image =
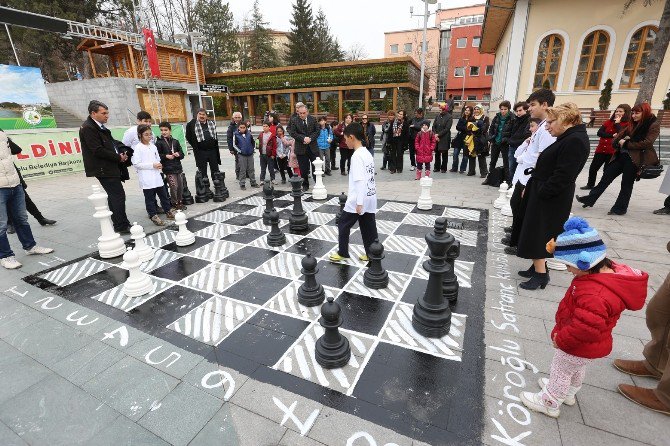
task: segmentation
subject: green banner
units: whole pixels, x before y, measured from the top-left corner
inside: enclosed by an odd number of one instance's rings
[[[15,132],[10,131],[6,132],[13,142],[23,149],[21,153],[15,156],[15,163],[26,180],[37,178],[46,178],[58,175],[64,175],[84,171],[78,129],[70,130],[42,130]],[[172,136],[179,141],[182,146],[186,151],[184,127],[180,125],[172,125]],[[116,127],[110,129],[114,138],[120,141],[128,127]],[[160,136],[160,131],[157,125],[152,127],[153,133]]]

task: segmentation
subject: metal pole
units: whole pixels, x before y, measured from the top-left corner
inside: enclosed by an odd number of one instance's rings
[[[424,79],[425,71],[425,62],[427,47],[427,26],[429,17],[428,2],[427,0],[424,0],[425,7],[424,14],[423,38],[422,42],[421,65],[420,91],[419,98],[419,107],[422,108],[423,106]]]
[[[5,28],[11,45],[13,50],[16,61],[18,66],[21,66],[11,35],[9,28],[7,24],[5,24]]]
[[[461,102],[462,100],[461,111],[465,105],[465,80],[467,69],[467,65],[469,64],[469,60],[465,61],[467,60],[464,59],[463,76],[462,89]]]
[[[200,93],[200,86],[196,55],[195,44],[195,40],[192,36],[191,41],[193,58],[196,81],[198,96],[199,107],[201,108],[203,107],[202,102],[202,97]]]

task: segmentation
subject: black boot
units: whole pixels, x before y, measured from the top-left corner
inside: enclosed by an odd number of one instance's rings
[[[509,255],[514,255],[516,256],[518,252],[516,247],[507,246],[504,248],[504,252]]]
[[[512,225],[504,228],[504,232],[509,233],[511,233],[513,229]]]
[[[593,202],[592,204],[589,200],[588,202],[588,196],[582,196],[576,195],[575,197],[577,201],[581,203],[583,206],[583,208],[592,207],[593,207]]]
[[[531,278],[535,272],[535,270],[534,265],[532,265],[526,270],[518,271],[518,275],[521,277],[526,278]]]
[[[507,246],[511,246],[511,237],[509,236],[507,236],[502,239],[501,238],[501,243]]]
[[[534,272],[531,278],[527,282],[523,282],[519,284],[520,288],[528,290],[536,290],[539,286],[539,288],[544,289],[549,282],[549,272],[541,273]]]
[[[40,225],[44,226],[49,225],[53,225],[57,223],[57,221],[48,219],[44,217],[42,217],[37,219]]]

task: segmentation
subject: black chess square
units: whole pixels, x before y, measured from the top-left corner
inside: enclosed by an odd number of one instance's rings
[[[226,358],[226,353],[229,352],[250,360],[256,363],[271,367],[278,361],[297,339],[296,337],[290,336],[274,330],[268,329],[246,322],[235,330],[219,344],[215,348],[217,356]]]
[[[213,222],[210,222],[193,219],[189,219],[186,224],[186,228],[191,232],[195,232],[208,227],[214,224]],[[174,231],[178,231],[178,227],[175,223],[167,228],[168,229]]]
[[[406,215],[405,213],[389,211],[378,211],[376,214],[376,218],[382,220],[384,220],[396,222],[400,222],[404,219]]]
[[[395,230],[394,234],[398,235],[402,235],[414,237],[423,239],[427,233],[432,232],[432,228],[426,226],[422,226],[409,224],[402,224]]]
[[[280,277],[274,277],[257,272],[253,272],[238,281],[223,292],[224,296],[258,305],[262,305],[278,293],[289,284],[292,280]]]
[[[419,298],[423,296],[425,293],[428,282],[428,280],[414,277],[410,281],[400,301],[411,304],[415,304]]]
[[[356,231],[350,234],[350,244],[354,244],[363,245],[363,241],[361,232],[360,231]],[[384,241],[388,236],[388,234],[378,233],[378,239],[382,244]]]
[[[237,203],[231,203],[221,207],[220,210],[225,211],[239,213],[243,213],[247,211],[256,207],[256,205],[245,204]]]
[[[208,261],[187,256],[184,256],[154,270],[151,274],[154,276],[170,280],[177,282],[201,270],[210,264]]]
[[[417,208],[419,207],[416,207],[411,211],[412,213],[421,214],[433,215],[438,216],[442,216],[446,207],[445,205],[439,205],[433,204],[432,208],[428,210],[422,210]]]
[[[294,203],[290,200],[275,199],[273,202],[273,205],[275,209],[283,209],[293,204]],[[286,194],[282,191],[280,196],[284,195]]]
[[[327,213],[332,214],[336,214],[340,211],[339,205],[335,205],[325,204],[321,206],[315,209],[314,208],[314,212]]]
[[[282,209],[278,211],[279,215],[279,218],[283,220],[287,220],[290,218],[291,214],[291,210],[289,209]]]
[[[187,254],[207,244],[212,242],[212,240],[208,238],[203,237],[195,236],[195,243],[185,246],[177,246],[176,242],[172,242],[160,248],[164,250],[176,252],[182,254]]]
[[[289,233],[291,234],[298,235],[306,235],[318,228],[321,225],[319,225],[308,223],[307,228],[303,230],[298,231],[290,229],[290,225],[285,226],[283,229]]]
[[[220,260],[220,262],[251,269],[255,269],[262,264],[273,257],[278,254],[278,252],[266,249],[247,246]]]
[[[75,282],[66,286],[59,288],[58,294],[72,301],[87,298],[97,295],[113,288],[125,282],[129,274],[127,270],[113,266],[109,268]]]
[[[286,335],[298,338],[309,325],[309,322],[304,320],[263,310],[260,310],[246,322],[265,329],[273,330]]]
[[[224,237],[223,236],[223,240],[240,243],[247,244],[268,233],[261,230],[249,228],[242,228],[235,232]]]
[[[390,312],[394,306],[393,302],[387,300],[345,292],[344,292],[336,299],[342,310],[343,328],[360,332],[372,335],[377,335],[382,328],[386,321]]]
[[[416,264],[419,259],[419,255],[414,255],[389,251],[385,251],[383,260],[382,261],[382,265],[386,270],[411,275],[415,268]]]
[[[316,278],[317,282],[325,286],[342,289],[360,269],[360,267],[343,263],[330,262],[326,260],[322,260],[317,263],[318,272]],[[301,276],[300,280],[304,280],[304,276]]]
[[[334,249],[338,243],[330,241],[305,237],[286,250],[286,252],[299,254],[301,255],[305,255],[309,252],[315,257],[321,257]]]
[[[232,225],[241,226],[245,226],[253,223],[262,217],[258,217],[250,215],[238,215],[223,222]]]

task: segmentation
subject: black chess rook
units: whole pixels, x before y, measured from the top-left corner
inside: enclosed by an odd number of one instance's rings
[[[195,203],[203,203],[209,200],[205,186],[203,177],[200,171],[197,169],[195,176],[195,184],[196,190]]]
[[[310,307],[320,305],[325,300],[325,291],[322,285],[317,283],[316,278],[316,274],[318,273],[317,260],[308,252],[301,262],[302,268],[301,272],[305,277],[305,282],[299,287],[297,295],[299,303],[305,306]]]
[[[308,230],[308,218],[302,206],[302,198],[303,194],[302,187],[302,179],[295,174],[289,181],[291,182],[292,190],[291,194],[294,200],[293,208],[289,220],[289,227],[291,231],[299,232]]]
[[[210,182],[208,177],[207,176],[203,176],[203,183],[206,193],[206,195],[208,200],[213,199],[214,195],[213,191],[210,188]]]
[[[351,350],[348,339],[339,332],[339,328],[342,324],[341,311],[340,305],[334,301],[333,297],[328,297],[327,302],[322,305],[321,310],[321,317],[319,321],[325,332],[316,342],[315,351],[315,359],[320,366],[326,369],[332,369],[344,367],[349,362],[351,355]]]
[[[369,261],[370,263],[368,268],[364,274],[364,283],[368,288],[375,289],[382,289],[388,287],[389,279],[387,271],[383,269],[381,261],[384,257],[384,250],[383,245],[376,238],[369,248]]]
[[[443,294],[443,278],[449,267],[446,261],[446,252],[454,242],[454,237],[446,232],[447,218],[441,217],[435,220],[433,232],[426,235],[425,239],[428,245],[430,259],[423,263],[423,267],[429,274],[428,283],[424,295],[418,299],[413,309],[412,326],[421,335],[432,338],[438,338],[448,334],[451,323],[451,311],[447,300]]]
[[[335,221],[337,225],[338,224],[341,217],[348,197],[347,196],[343,191],[339,197],[339,204],[340,208],[338,212],[337,211]]]
[[[459,284],[458,279],[455,273],[455,260],[460,256],[460,242],[456,239],[453,244],[449,246],[446,252],[446,261],[449,267],[448,271],[443,275],[442,288],[444,298],[448,300],[451,305],[455,304],[457,302],[459,291]]]
[[[270,220],[269,216],[271,212],[274,208],[273,201],[274,203],[274,189],[270,180],[264,181],[263,190],[265,202],[265,209],[262,216],[262,220],[264,225],[270,225]]]
[[[218,172],[219,177],[220,181],[221,189],[224,200],[229,198],[230,194],[228,189],[225,184],[225,172]]]
[[[279,225],[279,213],[273,208],[269,215],[269,221],[271,226],[271,230],[267,236],[267,242],[269,246],[276,247],[284,245],[286,242],[286,237],[284,233],[280,230]]]
[[[216,172],[212,174],[213,180],[214,189],[213,202],[223,202],[226,198],[223,192],[221,172]]]
[[[188,188],[187,181],[185,173],[181,173],[182,177],[184,186],[183,185],[182,200],[182,204],[186,205],[186,206],[194,204],[194,200],[192,195],[189,189]]]

